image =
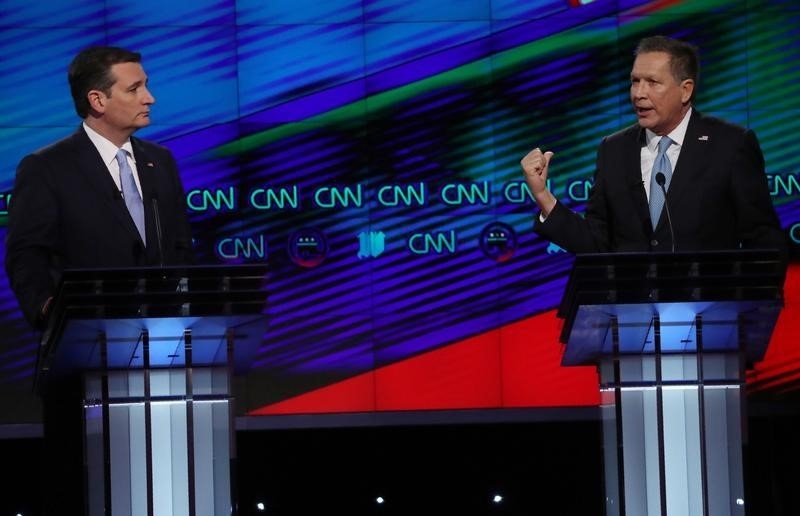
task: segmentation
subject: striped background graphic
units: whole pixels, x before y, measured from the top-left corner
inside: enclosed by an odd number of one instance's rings
[[[531,233],[533,202],[520,193],[519,159],[534,146],[553,150],[552,189],[561,200],[580,211],[600,138],[634,122],[627,87],[633,48],[640,37],[661,33],[692,41],[701,48],[702,70],[697,107],[754,129],[761,140],[776,207],[786,231],[800,242],[799,161],[794,135],[800,133],[800,7],[795,1],[563,0],[196,0],[191,2],[52,0],[45,2],[0,0],[0,238],[5,238],[5,213],[17,163],[24,155],[77,129],[66,78],[66,66],[77,51],[91,44],[119,45],[141,52],[156,100],[152,124],[137,135],[166,144],[175,153],[190,200],[196,252],[202,263],[265,261],[270,265],[268,331],[254,363],[243,410],[267,413],[270,406],[450,347],[480,341],[504,350],[530,342],[531,350],[558,349],[552,334],[532,320],[556,324],[547,314],[558,305],[571,257]],[[29,396],[37,340],[21,319],[5,275],[0,272],[0,393]],[[321,235],[328,249],[320,263],[308,267],[291,260],[297,234]],[[535,406],[595,402],[592,396],[565,402],[561,397],[516,397],[511,393],[477,403],[480,407]],[[507,228],[517,247],[498,260],[480,246],[489,228]],[[424,201],[409,206],[381,204],[380,190],[386,186],[424,188]],[[321,195],[331,188],[360,193],[360,203],[327,207]],[[384,233],[383,253],[359,257],[360,233]],[[297,193],[297,206],[264,206],[267,188]],[[488,194],[461,205],[446,202],[459,184]],[[264,255],[242,252],[231,258],[232,239],[263,245]],[[230,193],[234,204],[203,205],[203,191]],[[582,372],[560,377],[555,390],[586,381]],[[419,251],[425,235],[451,245]],[[523,326],[530,335],[513,333]]]

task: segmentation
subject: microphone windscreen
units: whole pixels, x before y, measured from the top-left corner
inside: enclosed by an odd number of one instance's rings
[[[662,172],[658,172],[656,175],[656,181],[658,185],[663,187],[665,184],[666,180],[665,176]]]

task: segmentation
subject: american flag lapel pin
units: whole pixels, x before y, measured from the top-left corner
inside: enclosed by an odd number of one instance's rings
[[[710,138],[706,135],[703,135],[698,138],[699,141],[708,141],[709,139]]]

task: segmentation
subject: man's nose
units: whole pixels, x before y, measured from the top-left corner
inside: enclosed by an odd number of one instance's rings
[[[145,95],[143,99],[143,103],[147,105],[153,104],[155,103],[155,99],[149,89],[145,88]]]

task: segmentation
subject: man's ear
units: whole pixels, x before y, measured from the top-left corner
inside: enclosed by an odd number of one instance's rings
[[[107,97],[102,91],[98,90],[90,90],[87,94],[87,98],[90,106],[93,110],[99,113],[103,113],[105,109]]]
[[[695,86],[695,83],[693,79],[686,79],[681,82],[681,91],[682,97],[681,99],[683,104],[688,104],[693,94]]]

